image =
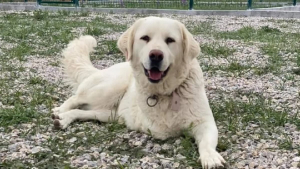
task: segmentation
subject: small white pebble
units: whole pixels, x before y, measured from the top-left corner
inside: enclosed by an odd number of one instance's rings
[[[293,158],[293,161],[298,162],[300,161],[300,157],[297,157]]]
[[[72,138],[68,140],[69,143],[73,143],[78,140],[77,139],[76,137],[75,137]]]

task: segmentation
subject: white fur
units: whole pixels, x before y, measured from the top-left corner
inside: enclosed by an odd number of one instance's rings
[[[83,36],[78,39],[73,40],[63,52],[63,65],[67,81],[73,87],[75,94],[66,101],[59,107],[53,109],[54,113],[54,124],[58,127],[65,128],[75,120],[84,120],[95,119],[103,122],[107,122],[114,117],[118,116],[120,122],[124,122],[130,129],[145,132],[150,131],[154,138],[165,139],[172,136],[176,136],[183,129],[185,129],[192,125],[192,133],[198,145],[198,149],[200,154],[199,160],[204,168],[213,168],[222,166],[225,162],[216,150],[218,139],[218,132],[209,104],[205,91],[203,74],[196,57],[200,52],[199,44],[195,40],[182,23],[171,19],[154,17],[147,17],[138,20],[125,32],[123,33],[118,42],[118,46],[129,62],[120,63],[103,70],[98,70],[92,66],[89,58],[89,54],[96,45],[96,40],[90,36]],[[145,75],[143,66],[149,68],[149,52],[154,49],[158,49],[162,51],[164,55],[162,69],[165,70],[170,66],[168,74],[158,83],[151,83]],[[176,92],[180,98],[180,107],[178,111],[174,111],[170,109],[172,96],[172,92]],[[158,103],[153,107],[149,107],[146,102],[147,98],[154,94],[158,96]],[[148,35],[151,39],[148,43],[140,39],[143,35]],[[165,39],[171,37],[176,41],[167,45]]]

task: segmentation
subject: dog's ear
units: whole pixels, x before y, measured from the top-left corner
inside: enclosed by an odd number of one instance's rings
[[[118,48],[119,48],[125,57],[127,61],[131,59],[133,51],[134,37],[135,31],[137,26],[138,26],[142,19],[138,19],[137,21],[121,35],[117,43]]]
[[[188,31],[184,24],[180,23],[179,22],[181,29],[183,41],[184,57],[184,59],[188,59],[192,60],[193,59],[199,55],[201,50],[198,42],[194,39],[192,34]]]

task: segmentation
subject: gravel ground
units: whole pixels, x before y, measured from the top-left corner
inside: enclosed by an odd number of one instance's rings
[[[99,43],[96,53],[91,57],[96,68],[102,69],[124,60],[114,44],[123,31],[142,15],[90,14],[13,12],[8,13],[0,12],[0,21],[14,26],[0,25],[1,31],[0,35],[1,76],[4,80],[0,84],[1,93],[0,106],[0,168],[104,168],[201,168],[196,161],[198,155],[193,140],[187,135],[162,141],[156,140],[148,135],[134,131],[130,131],[123,126],[115,123],[108,124],[96,122],[75,122],[65,130],[61,131],[53,130],[50,115],[51,108],[60,104],[71,94],[71,90],[62,83],[62,74],[59,65],[60,52],[69,40],[82,34],[93,34],[97,39]],[[206,82],[207,94],[213,109],[219,130],[219,144],[218,149],[229,164],[228,168],[272,168],[281,169],[288,168],[293,169],[300,168],[300,126],[299,113],[300,101],[299,97],[300,75],[293,70],[300,68],[300,47],[299,43],[300,31],[300,19],[283,19],[249,17],[201,16],[169,15],[161,14],[157,16],[170,17],[184,22],[202,46],[202,53],[199,57],[200,64],[203,69]],[[47,29],[42,33],[32,27],[31,32],[23,36],[16,36],[23,33],[21,30],[36,25],[40,26],[49,24],[53,31]],[[48,38],[52,34],[59,34],[58,38],[54,37]],[[22,19],[33,22],[22,22]],[[103,24],[98,18],[103,19]],[[265,31],[262,37],[261,31]],[[27,42],[25,46],[22,42]]]

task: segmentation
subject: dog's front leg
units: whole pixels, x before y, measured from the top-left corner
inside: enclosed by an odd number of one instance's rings
[[[201,162],[202,167],[205,169],[217,168],[222,167],[226,163],[225,161],[220,154],[216,151],[216,147],[218,142],[218,131],[215,123],[214,120],[210,120],[199,124],[195,124],[195,125],[192,130],[194,136],[198,146],[198,150],[200,155],[199,159]]]

